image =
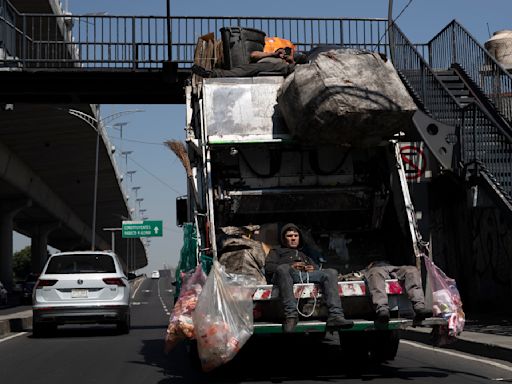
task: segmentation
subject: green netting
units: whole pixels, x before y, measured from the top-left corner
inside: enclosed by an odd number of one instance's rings
[[[183,245],[180,252],[180,258],[179,263],[176,269],[176,290],[175,295],[178,296],[179,294],[182,282],[181,279],[181,272],[188,272],[192,270],[196,267],[197,263],[196,254],[197,256],[197,234],[195,226],[191,223],[185,223],[183,226]]]
[[[201,254],[200,259],[203,271],[208,275],[210,271],[213,264],[213,258],[210,256],[203,254]]]
[[[175,297],[178,297],[181,288],[182,282],[181,274],[182,272],[186,273],[194,270],[197,265],[197,232],[195,226],[191,223],[185,223],[183,226],[183,245],[180,252],[180,258],[175,276],[176,282],[176,286]],[[209,274],[213,261],[212,257],[202,253],[199,258],[203,271],[207,274]]]

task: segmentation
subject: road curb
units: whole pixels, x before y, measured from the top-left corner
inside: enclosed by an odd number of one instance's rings
[[[481,341],[471,340],[470,333],[462,333],[461,338],[458,338],[454,343],[440,347],[433,347],[430,333],[432,329],[428,328],[411,328],[401,331],[401,337],[404,339],[429,345],[436,349],[442,349],[453,350],[494,359],[512,362],[512,349],[498,345],[490,341]]]
[[[32,315],[27,317],[16,317],[0,320],[0,339],[7,335],[14,332],[18,332],[27,331],[32,328]]]

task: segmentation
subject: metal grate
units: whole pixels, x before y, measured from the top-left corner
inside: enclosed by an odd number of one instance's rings
[[[291,40],[302,51],[307,51],[315,46],[328,44],[372,50],[382,53],[387,53],[387,21],[382,19],[330,18],[281,18],[259,17],[171,17],[171,49],[168,50],[167,18],[163,17],[147,16],[63,15],[21,14],[9,7],[0,7],[0,39],[3,43],[6,55],[0,57],[0,65],[45,68],[115,68],[136,69],[161,68],[164,61],[170,60],[176,62],[183,68],[189,67],[193,61],[195,47],[198,37],[212,32],[220,40],[220,28],[234,26],[254,28],[262,30],[269,36],[277,36]]]

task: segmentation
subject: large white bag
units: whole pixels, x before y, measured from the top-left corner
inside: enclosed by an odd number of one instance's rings
[[[377,53],[353,49],[332,49],[317,55],[311,63],[296,66],[295,71],[286,78],[278,94],[278,104],[282,115],[291,133],[303,142],[322,144],[347,144],[359,146],[367,146],[374,145],[400,131],[408,132],[412,115],[417,108],[390,61],[386,61]]]

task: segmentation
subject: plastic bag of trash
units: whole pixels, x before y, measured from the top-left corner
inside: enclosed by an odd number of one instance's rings
[[[278,103],[280,111],[291,134],[301,141],[310,144],[348,144],[360,147],[374,146],[400,132],[409,132],[411,119],[417,107],[390,61],[383,58],[377,53],[361,49],[339,48],[311,54],[312,59],[310,63],[296,66],[294,72],[285,79],[278,93]]]
[[[257,283],[251,278],[245,275],[233,274],[227,274],[223,266],[215,260],[212,268],[192,316],[195,328],[199,356],[203,371],[207,372],[231,360],[238,352],[253,333],[253,304],[252,299]]]
[[[263,273],[266,255],[261,242],[252,239],[253,233],[259,229],[259,226],[247,226],[243,227],[224,227],[220,229],[218,236],[219,261],[225,268],[226,272],[230,273],[247,275],[251,276],[261,284],[266,284],[266,280]]]
[[[432,289],[433,311],[434,316],[443,318],[447,320],[447,325],[435,329],[433,333],[434,339],[434,344],[439,345],[447,344],[454,341],[457,336],[462,332],[465,322],[465,315],[462,309],[462,301],[454,279],[450,278],[438,267],[437,267],[429,257],[424,257],[425,264]]]
[[[192,273],[187,274],[182,278],[183,284],[181,288],[180,294],[173,308],[166,334],[165,341],[165,352],[167,353],[173,348],[182,340],[187,338],[191,339],[195,338],[194,325],[192,319],[192,313],[196,307],[197,302],[200,294],[206,281],[206,275],[203,271],[201,265],[198,265]]]

